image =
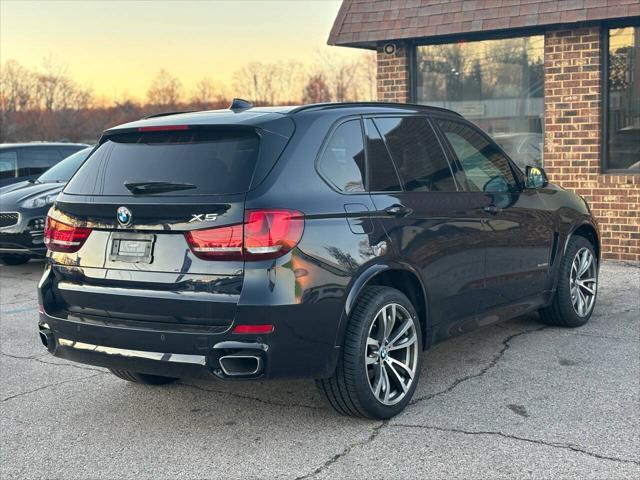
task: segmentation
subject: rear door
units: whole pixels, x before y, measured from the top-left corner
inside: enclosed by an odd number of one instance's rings
[[[440,143],[427,117],[418,115],[406,116],[378,116],[366,119],[367,144],[372,173],[371,194],[377,213],[382,220],[399,260],[418,268],[427,291],[431,325],[440,331],[436,336],[454,335],[464,330],[469,322],[473,325],[483,287],[484,249],[476,243],[476,233],[482,230],[481,218],[459,191],[455,172],[450,166]]]
[[[551,214],[544,209],[537,192],[532,189],[524,189],[515,169],[506,156],[487,135],[467,122],[442,118],[436,122],[454,153],[461,168],[468,197],[474,199],[475,203],[482,208],[485,232],[482,236],[486,254],[486,290],[482,300],[481,308],[484,312],[501,306],[511,310],[518,304],[527,309],[526,300],[542,293],[547,286],[551,248],[554,236]]]

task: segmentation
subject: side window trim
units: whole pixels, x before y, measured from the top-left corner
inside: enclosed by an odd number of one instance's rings
[[[325,184],[334,191],[342,195],[357,195],[368,194],[369,169],[366,151],[366,141],[363,123],[363,115],[352,115],[339,118],[330,127],[322,142],[314,161],[314,168],[316,172]],[[320,164],[325,152],[328,147],[333,136],[336,130],[350,121],[358,121],[360,126],[365,163],[364,191],[345,191],[340,189],[329,180],[320,168]]]

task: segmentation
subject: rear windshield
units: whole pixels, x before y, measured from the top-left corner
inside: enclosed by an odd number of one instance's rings
[[[186,130],[184,131],[131,133],[112,136],[97,149],[82,166],[66,186],[65,193],[88,195],[150,195],[157,196],[229,194],[246,192],[249,188],[258,155],[259,137],[253,132],[201,130]]]

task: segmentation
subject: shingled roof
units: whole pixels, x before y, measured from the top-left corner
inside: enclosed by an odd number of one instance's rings
[[[379,41],[485,32],[529,27],[558,25],[640,16],[640,0],[344,0],[328,39],[328,44],[373,48]]]

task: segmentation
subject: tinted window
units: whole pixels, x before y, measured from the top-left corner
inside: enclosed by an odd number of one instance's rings
[[[367,153],[369,165],[369,190],[374,192],[395,191],[401,191],[400,181],[386,146],[383,141],[381,136],[372,120],[368,119],[366,122],[366,131]]]
[[[259,139],[254,133],[204,130],[173,132],[148,132],[116,135],[111,137],[99,147],[82,166],[67,185],[64,192],[72,194],[127,195],[133,194],[124,184],[144,182],[182,184],[186,189],[173,189],[144,193],[156,195],[184,195],[240,193],[248,190],[255,166],[259,147]]]
[[[92,148],[87,148],[71,155],[61,161],[52,167],[39,177],[38,176],[38,181],[42,183],[67,182],[90,153]]]
[[[437,121],[440,127],[450,143],[461,165],[466,177],[468,186],[471,191],[504,192],[515,190],[517,185],[507,158],[501,153],[495,145],[474,129],[462,123],[449,121]]]
[[[607,128],[608,134],[604,169],[629,171],[629,173],[640,173],[640,24],[623,28],[610,29],[608,33],[608,103]]]
[[[63,156],[54,148],[49,149],[43,148],[23,148],[18,151],[18,176],[23,176],[36,175],[44,172],[50,167],[58,162]]]
[[[15,178],[17,169],[17,152],[14,150],[0,150],[0,179],[11,178]]]
[[[425,117],[417,116],[397,118],[376,118],[375,122],[384,138],[399,172],[406,191],[456,191],[456,185],[447,161],[435,134]]]
[[[355,192],[364,191],[365,165],[364,148],[360,120],[353,120],[341,124],[333,133],[323,153],[319,163],[319,169],[323,176],[339,190],[347,192]]]

